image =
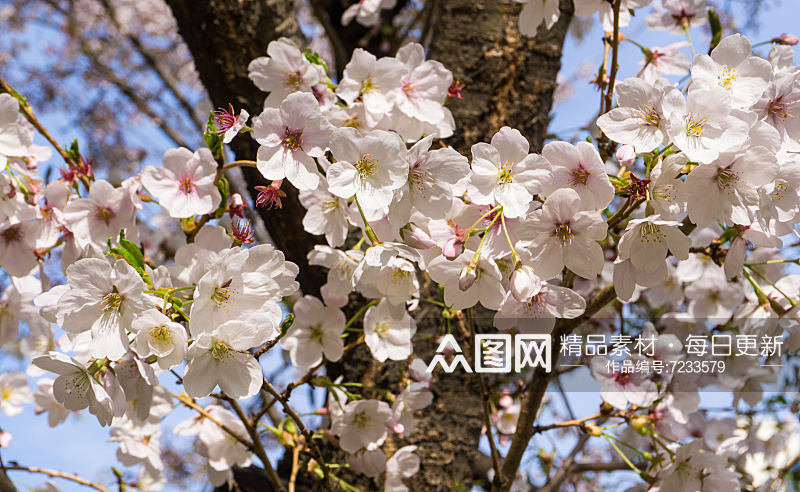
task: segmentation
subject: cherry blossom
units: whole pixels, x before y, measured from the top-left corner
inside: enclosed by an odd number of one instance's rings
[[[322,115],[316,98],[311,93],[299,92],[288,95],[281,103],[279,108],[266,108],[262,114],[254,118],[253,136],[260,145],[257,158],[258,168],[262,175],[269,180],[280,180],[286,177],[296,188],[303,190],[312,190],[318,188],[319,174],[316,169],[316,161],[312,158],[322,156],[330,138],[332,127]]]
[[[312,92],[312,87],[324,78],[324,69],[319,65],[310,63],[291,40],[287,38],[281,38],[269,43],[267,50],[269,56],[256,58],[248,66],[249,77],[258,88],[270,93],[265,102],[265,108],[271,108],[278,107],[287,95],[297,91]]]
[[[310,296],[305,296],[296,302],[293,308],[295,319],[291,327],[281,342],[281,346],[290,353],[292,364],[300,370],[307,371],[323,361],[323,354],[327,360],[336,361],[341,358],[343,351],[343,341],[341,336],[345,328],[345,317],[341,310],[335,307],[327,307],[317,298]]]
[[[558,189],[548,197],[541,209],[532,212],[524,223],[518,228],[517,232],[525,248],[531,251],[534,270],[543,280],[555,277],[564,266],[583,277],[590,278],[600,273],[603,265],[602,250],[596,242],[606,236],[607,225],[595,211],[581,211],[581,198],[576,191],[568,189]]]
[[[531,202],[533,195],[544,191],[553,181],[553,173],[549,162],[541,156],[529,153],[529,144],[519,131],[508,127],[503,127],[492,137],[491,144],[479,143],[472,146],[472,172],[467,191],[471,199],[477,204],[488,205],[495,203],[502,205],[504,215],[513,218],[525,215]]]
[[[356,197],[363,208],[380,209],[386,206],[392,201],[393,191],[401,187],[407,181],[409,167],[405,159],[406,149],[401,139],[397,134],[380,130],[375,130],[361,136],[357,130],[350,128],[342,128],[334,130],[330,144],[333,155],[337,160],[328,170],[327,178],[329,191],[335,195],[344,198]]]
[[[214,211],[219,205],[221,198],[215,182],[217,167],[217,163],[208,149],[200,149],[193,153],[185,148],[169,149],[164,155],[162,168],[148,166],[142,172],[142,183],[145,188],[158,199],[159,203],[168,210],[172,217],[181,218],[204,214]]]

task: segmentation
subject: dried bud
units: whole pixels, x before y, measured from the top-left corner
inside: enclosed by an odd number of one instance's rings
[[[465,85],[458,80],[454,80],[448,88],[448,97],[451,98],[463,99],[461,92]]]
[[[281,198],[287,196],[280,188],[282,181],[274,181],[270,186],[255,186],[255,189],[259,191],[256,201],[257,206],[263,206],[268,210],[275,208],[282,208]]]
[[[248,220],[237,217],[233,220],[232,227],[232,235],[239,244],[248,244],[253,242],[255,237],[254,230],[252,226]]]
[[[636,159],[636,154],[634,146],[628,144],[624,144],[617,149],[615,156],[621,166],[630,167],[635,163]]]
[[[466,265],[461,271],[459,275],[459,290],[465,291],[469,289],[474,283],[477,277],[475,268],[471,265]]]

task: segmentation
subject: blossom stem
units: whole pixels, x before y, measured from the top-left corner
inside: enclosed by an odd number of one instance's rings
[[[515,268],[520,261],[520,255],[516,252],[513,244],[510,238],[507,228],[505,220],[504,214],[501,210],[500,214],[501,222],[505,237],[509,245],[512,255],[512,263],[514,264]]]
[[[693,56],[696,56],[696,52],[693,43],[688,24],[687,23],[683,23],[683,29],[685,33],[691,49]]]
[[[771,260],[763,262],[748,263],[743,264],[748,267],[777,264],[787,263],[800,264],[800,259],[781,259],[779,260]]]
[[[784,296],[791,305],[793,307],[797,306],[798,302],[789,296],[785,293],[763,274],[758,270],[750,266],[746,267],[756,274],[760,278],[766,282],[771,286],[779,293]]]
[[[643,472],[633,464],[630,460],[620,449],[615,442],[611,439],[609,435],[604,433],[603,436],[609,443],[613,449],[617,452],[625,463],[634,471],[639,475],[643,477]]]
[[[372,228],[369,224],[366,218],[362,208],[356,195],[354,198],[361,217],[364,224],[364,228],[366,236],[370,241],[373,246],[381,243],[380,242],[376,234]]]
[[[225,164],[222,168],[222,172],[224,172],[234,168],[243,166],[248,167],[257,167],[257,161],[247,160],[238,160]]]
[[[470,264],[474,267],[477,266],[478,262],[480,258],[482,248],[486,239],[488,232],[481,237],[481,240],[477,249]],[[503,215],[498,213],[492,220],[488,226],[487,231],[492,227],[497,220],[497,218]]]
[[[495,212],[501,207],[498,205],[490,210],[484,214],[471,225],[466,231],[473,231],[478,224],[485,219],[490,215]]]
[[[379,304],[377,300],[372,300],[361,308],[346,322],[345,327],[345,331],[362,315],[366,312],[369,307]]]
[[[759,302],[762,305],[768,304],[775,312],[781,315],[785,312],[783,308],[773,299],[768,296],[748,272],[746,270],[742,272],[746,279],[749,281],[755,292]]]

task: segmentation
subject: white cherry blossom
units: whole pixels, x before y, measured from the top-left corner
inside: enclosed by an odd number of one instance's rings
[[[209,150],[204,148],[193,153],[185,148],[169,149],[163,156],[163,167],[159,168],[148,165],[142,172],[142,184],[159,202],[169,212],[171,217],[181,218],[209,213],[215,210],[219,205],[221,198],[219,191],[214,181],[217,170],[217,164]]]

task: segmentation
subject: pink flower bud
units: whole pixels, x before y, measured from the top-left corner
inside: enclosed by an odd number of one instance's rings
[[[511,288],[511,292],[515,299],[520,302],[526,302],[540,291],[542,283],[541,279],[535,274],[533,269],[527,265],[522,265],[513,272],[510,279]]]
[[[446,241],[442,251],[443,255],[449,260],[453,260],[459,256],[464,250],[464,246],[462,242],[456,237],[452,237]]]
[[[403,240],[407,245],[420,250],[426,250],[435,246],[436,244],[426,232],[412,223],[411,223],[399,230]]]
[[[621,166],[629,167],[633,165],[636,159],[636,154],[635,149],[632,145],[624,144],[617,149],[615,156]]]
[[[476,273],[475,268],[470,265],[464,267],[461,271],[459,275],[459,290],[465,291],[469,289],[474,283],[477,277]]]
[[[797,45],[800,40],[797,36],[792,34],[785,33],[780,36],[776,38],[772,39],[772,42],[776,44],[791,46]]]

